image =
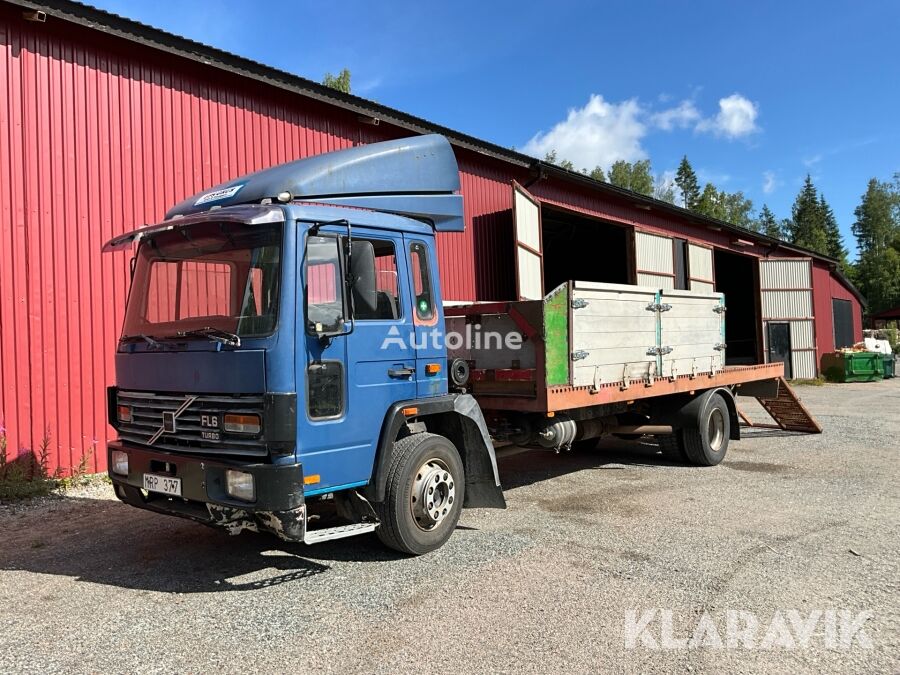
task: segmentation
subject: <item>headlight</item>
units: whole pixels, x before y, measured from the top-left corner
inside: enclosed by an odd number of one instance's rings
[[[226,491],[228,495],[242,501],[251,502],[255,501],[255,488],[253,475],[249,473],[229,469],[225,471],[226,477]]]
[[[223,422],[223,427],[226,432],[236,433],[257,434],[261,431],[261,420],[259,415],[253,414],[238,414],[230,413],[224,415]]]
[[[112,472],[119,475],[127,476],[129,472],[129,462],[128,453],[121,451],[112,451],[111,456]]]
[[[117,417],[120,422],[131,422],[133,419],[132,409],[130,406],[122,405],[117,405]]]

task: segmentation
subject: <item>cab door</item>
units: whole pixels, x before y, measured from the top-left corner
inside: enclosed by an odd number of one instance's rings
[[[402,250],[402,237],[353,226],[353,251],[368,249],[375,262],[375,302],[354,302],[355,309],[351,332],[323,340],[310,331],[298,331],[298,340],[302,340],[305,371],[303,379],[306,383],[305,411],[300,411],[299,451],[306,481],[305,494],[309,496],[334,490],[365,485],[371,477],[377,443],[386,411],[394,402],[415,398],[415,351],[411,340],[412,324],[408,305],[401,290],[407,273],[405,258],[397,253]],[[338,303],[342,303],[344,316],[349,316],[350,297],[344,284],[343,259],[329,260],[320,255],[321,260],[306,259],[304,274],[306,304],[304,323],[306,328],[319,315],[330,317]],[[338,235],[342,252],[348,244],[345,235]]]

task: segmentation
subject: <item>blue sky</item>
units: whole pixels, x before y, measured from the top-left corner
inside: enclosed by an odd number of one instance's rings
[[[549,2],[459,1],[451,3],[355,1],[337,2],[205,0],[144,2],[140,0],[92,0],[96,6],[318,81],[326,71],[351,70],[354,93],[495,143],[541,156],[551,146],[580,167],[649,157],[657,174],[673,172],[684,153],[702,178],[730,191],[743,190],[758,209],[765,201],[779,218],[786,216],[807,171],[834,208],[852,255],[856,246],[850,231],[855,207],[870,177],[887,179],[900,169],[900,3],[877,0],[862,2],[641,2]]]

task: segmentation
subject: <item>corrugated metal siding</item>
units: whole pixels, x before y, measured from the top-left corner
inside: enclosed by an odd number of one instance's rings
[[[788,321],[790,328],[792,377],[797,378],[812,378],[817,375],[816,330],[814,319],[814,313],[812,283],[813,279],[812,263],[811,259],[781,259],[772,258],[759,261],[762,314],[764,324],[771,320],[776,321]]]
[[[762,293],[762,314],[764,319],[814,318],[810,291],[768,291]]]
[[[688,244],[688,266],[692,290],[700,290],[704,292],[711,291],[714,283],[713,260],[713,252],[710,248],[693,244]]]
[[[638,285],[667,289],[674,289],[674,269],[673,242],[672,238],[644,232],[636,231],[635,237],[636,280]]]
[[[811,379],[817,376],[817,369],[816,352],[814,351],[793,351],[791,357],[791,362],[794,379]]]
[[[0,237],[0,422],[6,429],[11,455],[38,445],[47,431],[52,436],[50,468],[75,466],[85,451],[97,445],[90,467],[99,471],[105,467],[106,414],[105,387],[114,382],[113,353],[122,322],[128,282],[127,254],[100,256],[100,245],[109,238],[162,217],[167,207],[188,195],[235,176],[301,157],[405,135],[396,128],[364,125],[347,112],[271,90],[91,32],[58,24],[31,24],[0,6]],[[466,151],[458,151],[467,222],[466,233],[438,235],[438,253],[444,297],[449,300],[502,299],[512,297],[511,179],[524,179],[497,162]]]
[[[793,259],[769,258],[760,262],[760,281],[761,289],[811,289],[812,282],[810,268],[812,262],[808,259]]]

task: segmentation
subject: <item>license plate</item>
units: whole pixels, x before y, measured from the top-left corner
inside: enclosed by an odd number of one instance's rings
[[[181,496],[182,492],[181,479],[150,474],[143,474],[143,486],[145,490],[176,496]]]

